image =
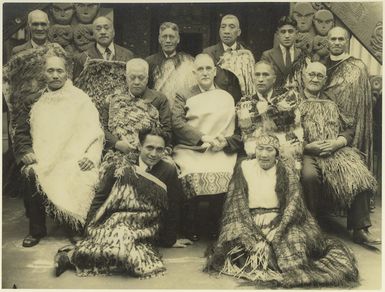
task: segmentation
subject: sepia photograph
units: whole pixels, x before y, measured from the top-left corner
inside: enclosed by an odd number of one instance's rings
[[[1,289],[84,289],[273,290],[382,290],[382,89],[383,1],[346,2],[190,1],[144,2],[146,1],[63,2],[1,1],[2,29],[2,212]]]

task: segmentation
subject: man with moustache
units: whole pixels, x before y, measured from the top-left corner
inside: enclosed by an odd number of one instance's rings
[[[78,77],[83,69],[85,63],[88,58],[93,59],[102,59],[108,61],[117,61],[126,62],[133,58],[134,54],[129,50],[118,45],[114,41],[115,32],[112,21],[106,17],[102,16],[97,18],[93,22],[93,31],[96,43],[90,47],[84,52],[74,60],[74,78]]]

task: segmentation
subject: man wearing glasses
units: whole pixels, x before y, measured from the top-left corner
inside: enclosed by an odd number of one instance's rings
[[[296,20],[289,16],[283,16],[278,22],[277,30],[277,34],[279,45],[267,51],[263,52],[261,59],[272,63],[277,74],[276,87],[284,87],[286,78],[290,71],[293,63],[297,60],[300,53],[300,50],[294,46],[295,40],[296,40],[297,30],[296,28],[297,24]]]
[[[368,230],[371,225],[368,198],[376,189],[376,181],[355,149],[351,148],[354,132],[351,120],[340,112],[337,104],[323,95],[321,91],[326,81],[326,67],[318,62],[308,64],[303,75],[304,85],[304,99],[299,108],[301,115],[301,122],[304,133],[304,152],[302,174],[302,181],[307,207],[316,218],[325,210],[336,212],[347,209],[347,226],[349,230],[353,230],[353,242],[370,245],[381,243]]]

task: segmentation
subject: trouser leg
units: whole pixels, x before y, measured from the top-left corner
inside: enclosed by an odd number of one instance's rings
[[[367,228],[371,226],[370,213],[370,202],[371,192],[365,191],[356,195],[355,199],[353,201],[351,206],[348,210],[347,215],[347,227],[349,230],[353,229],[362,229]]]
[[[185,233],[187,236],[197,234],[198,230],[198,222],[199,202],[199,197],[193,197],[186,201],[184,211],[185,209]]]
[[[321,172],[314,157],[306,155],[304,155],[303,161],[303,165],[301,175],[301,183],[302,183],[305,202],[310,212],[315,216],[319,215],[322,190],[322,180]]]
[[[27,216],[29,219],[29,233],[34,237],[42,237],[46,235],[46,214],[44,204],[44,199],[42,195],[38,191],[36,185],[36,177],[33,169],[29,169],[29,173],[23,173],[24,193],[24,202],[26,209]]]
[[[208,216],[209,222],[209,231],[212,233],[217,233],[219,232],[220,222],[222,216],[222,212],[225,199],[225,193],[221,193],[221,194],[212,195],[209,200],[209,209],[208,207],[209,214],[209,218]]]

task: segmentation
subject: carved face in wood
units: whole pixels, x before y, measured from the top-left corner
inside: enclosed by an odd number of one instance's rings
[[[71,26],[69,25],[64,25],[56,24],[52,26],[51,26],[48,33],[48,37],[50,41],[56,43],[60,44],[63,48],[68,45],[71,44],[73,37],[73,31]]]
[[[334,23],[334,19],[333,15],[330,11],[326,10],[318,10],[314,16],[314,24],[317,34],[322,36],[326,36],[330,29],[333,27]]]
[[[99,10],[99,4],[95,3],[77,3],[75,4],[76,16],[77,18],[80,23],[85,24],[91,24],[95,18]]]
[[[94,41],[93,32],[93,28],[92,24],[88,25],[80,24],[74,28],[74,42],[76,46],[77,49],[81,52],[86,50]]]
[[[306,2],[299,2],[294,6],[293,13],[293,17],[297,22],[297,27],[299,32],[307,32],[311,30],[312,24],[313,19],[315,11],[310,3]]]
[[[63,25],[67,25],[71,24],[72,18],[75,12],[75,9],[72,3],[52,3],[51,9],[50,10],[54,23]]]

